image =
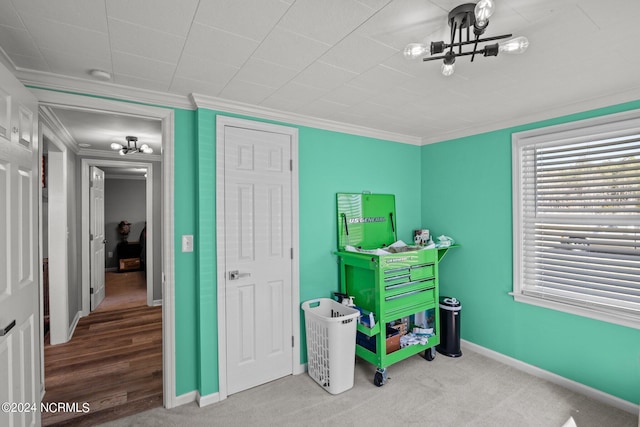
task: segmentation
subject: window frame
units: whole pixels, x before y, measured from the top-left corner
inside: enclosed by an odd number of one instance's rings
[[[522,154],[524,149],[533,145],[549,144],[559,140],[574,140],[596,136],[602,138],[629,134],[629,132],[636,132],[640,135],[640,109],[620,113],[616,113],[608,115],[556,125],[518,132],[512,134],[512,203],[513,215],[512,219],[513,231],[513,288],[511,294],[515,301],[551,309],[633,328],[640,329],[640,315],[621,312],[617,313],[598,309],[598,307],[591,307],[576,305],[538,296],[524,294],[525,284],[523,278],[524,271],[523,264],[524,257],[523,242],[524,226],[523,222],[522,171]]]

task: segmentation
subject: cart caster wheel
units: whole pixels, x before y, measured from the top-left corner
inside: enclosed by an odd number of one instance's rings
[[[431,348],[425,350],[424,357],[427,361],[433,361],[435,358],[437,353],[435,347],[431,347]]]
[[[375,374],[374,376],[374,380],[373,381],[375,386],[379,387],[383,386],[386,382],[387,378],[386,371],[386,369],[382,370],[378,369]]]
[[[380,373],[376,373],[374,376],[374,380],[373,381],[375,386],[380,387],[384,384],[382,376]]]

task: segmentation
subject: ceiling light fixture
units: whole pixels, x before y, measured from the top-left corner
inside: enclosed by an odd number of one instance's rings
[[[112,77],[110,73],[104,70],[96,69],[90,69],[88,73],[94,78],[98,80],[105,81],[110,81]]]
[[[476,54],[485,56],[496,56],[501,52],[513,54],[523,53],[529,45],[527,38],[523,37],[518,37],[498,43],[488,44],[478,49],[478,44],[509,38],[512,34],[481,38],[480,37],[485,31],[489,23],[489,19],[493,14],[495,7],[493,0],[481,0],[476,3],[465,3],[451,10],[448,16],[448,23],[451,28],[451,40],[449,44],[442,41],[431,42],[430,47],[422,43],[410,43],[405,47],[404,56],[410,59],[416,59],[428,54],[433,56],[421,58],[425,61],[443,59],[441,71],[444,76],[451,76],[455,70],[455,62],[457,57],[471,55],[472,63]],[[469,46],[473,44],[473,49],[464,51],[463,47]],[[470,34],[473,27],[473,36]]]
[[[153,149],[146,144],[142,144],[139,148],[137,145],[138,138],[134,136],[126,136],[127,143],[126,147],[121,144],[115,142],[111,144],[111,149],[118,150],[119,154],[123,156],[125,155],[138,153],[151,154],[153,153]]]

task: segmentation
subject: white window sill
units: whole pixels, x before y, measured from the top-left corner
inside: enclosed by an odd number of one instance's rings
[[[640,319],[622,313],[619,315],[603,312],[597,310],[554,301],[547,299],[534,297],[520,294],[513,292],[509,292],[516,302],[524,303],[576,315],[606,322],[612,323],[636,329],[640,329]]]

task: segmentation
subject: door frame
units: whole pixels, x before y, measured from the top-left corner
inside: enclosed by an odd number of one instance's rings
[[[89,241],[89,207],[90,166],[119,168],[130,167],[147,168],[145,218],[149,229],[153,230],[154,223],[152,214],[153,210],[153,164],[146,162],[133,162],[129,161],[89,158],[82,158],[81,163],[81,209],[82,214],[81,225],[81,235],[82,285],[82,307],[83,317],[91,312],[91,302],[90,291],[91,281],[89,256],[91,249]],[[153,271],[154,263],[153,256],[147,258],[147,271],[146,276],[147,306],[154,306],[153,292],[154,276]],[[147,248],[153,248],[153,233],[148,233],[147,238]]]
[[[40,105],[46,105],[58,107],[77,108],[97,112],[126,114],[160,120],[162,124],[162,222],[162,281],[163,301],[162,307],[163,340],[163,405],[167,408],[173,408],[178,404],[176,394],[175,347],[175,277],[174,266],[175,262],[174,235],[174,126],[175,114],[172,108],[155,107],[123,101],[119,101],[35,88],[29,89],[37,98]],[[44,358],[44,348],[40,357]]]
[[[299,274],[299,204],[298,161],[298,128],[224,116],[216,115],[216,241],[217,257],[216,261],[217,281],[218,343],[218,376],[219,388],[218,397],[220,401],[228,397],[227,368],[227,355],[226,312],[226,291],[225,216],[225,135],[224,128],[228,126],[239,127],[254,130],[286,134],[291,137],[292,178],[291,183],[292,235],[291,233],[293,253],[291,277],[292,296],[291,302],[293,344],[292,349],[292,371],[293,375],[303,373],[305,368],[300,365],[300,297]]]
[[[50,326],[49,335],[51,344],[67,343],[74,326],[69,324],[68,289],[68,228],[68,173],[67,169],[68,149],[66,145],[59,140],[52,128],[48,116],[39,113],[41,150],[43,150],[45,143],[49,144],[48,157],[47,184],[48,206],[48,237],[46,242],[41,241],[41,245],[46,244],[49,258],[49,294]],[[42,221],[39,221],[40,240],[42,240],[43,228]],[[58,209],[51,209],[52,198],[56,203]],[[64,227],[50,227],[51,223],[58,224],[64,224]],[[39,203],[42,205],[42,188],[40,188]],[[44,385],[44,361],[42,360],[42,376]],[[41,319],[44,318],[44,308],[40,307]],[[64,298],[56,298],[55,295],[64,295]],[[40,255],[40,265],[42,265],[42,252]],[[44,285],[41,278],[40,288]],[[42,160],[42,152],[38,157]],[[38,210],[42,213],[42,206]],[[51,149],[52,145],[55,151]]]

